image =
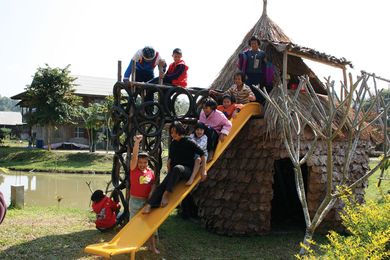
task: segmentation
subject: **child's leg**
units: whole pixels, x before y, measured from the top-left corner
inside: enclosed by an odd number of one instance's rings
[[[160,254],[160,251],[157,249],[156,242],[155,234],[151,234],[153,235],[148,239],[149,247],[148,245],[149,250],[156,254]]]
[[[192,173],[190,177],[186,183],[187,184],[184,184],[188,186],[192,184],[196,175],[199,171],[201,163],[201,158],[199,157],[197,157],[194,162],[194,165]]]

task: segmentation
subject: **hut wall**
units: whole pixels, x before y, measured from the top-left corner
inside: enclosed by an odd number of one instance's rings
[[[208,179],[197,188],[193,195],[195,201],[199,208],[198,212],[203,226],[207,229],[218,234],[233,235],[267,234],[271,229],[271,204],[274,193],[273,189],[274,175],[274,161],[289,157],[280,139],[265,139],[266,133],[265,121],[261,119],[251,119],[208,173]],[[307,189],[307,195],[309,210],[312,217],[326,193],[326,157],[327,149],[324,143],[319,142],[318,146],[312,157],[307,163],[308,170]],[[368,152],[369,142],[361,141],[351,164],[352,179],[356,179],[363,175],[368,168]],[[335,162],[334,167],[334,180],[340,180],[340,173],[345,154],[345,142],[335,142],[334,147]],[[337,202],[324,221],[323,227],[339,227],[340,219],[337,213],[342,207],[341,202]],[[363,201],[365,183],[355,190],[358,200]],[[302,143],[302,151],[307,150],[310,142]]]

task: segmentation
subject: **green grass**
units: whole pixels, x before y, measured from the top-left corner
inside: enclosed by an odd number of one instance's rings
[[[23,210],[12,209],[8,211],[6,218],[0,228],[0,259],[96,259],[96,257],[85,254],[83,250],[85,246],[94,243],[109,241],[115,234],[114,232],[106,233],[101,233],[94,228],[93,220],[94,216],[90,213],[82,210],[52,207],[48,208],[32,207],[27,207]],[[137,259],[264,259],[294,259],[293,255],[299,250],[299,243],[303,236],[303,232],[294,232],[248,237],[231,237],[221,236],[207,232],[198,224],[190,221],[186,221],[174,214],[159,228],[159,238],[158,246],[161,252],[159,257],[142,248],[137,254]],[[114,257],[114,259],[129,259],[128,255]]]
[[[368,187],[365,191],[365,199],[368,200],[372,200],[376,201],[381,200],[383,196],[380,194],[386,194],[390,192],[390,180],[382,180],[381,184],[379,188],[377,187],[378,181],[378,177],[380,176],[381,170],[377,170],[373,175],[369,177],[368,182]],[[376,165],[376,161],[371,161],[369,165],[371,169],[372,168]],[[387,169],[387,171],[385,175],[385,177],[389,178],[390,176],[390,169]]]
[[[16,170],[32,170],[54,172],[87,172],[91,171],[100,172],[110,172],[112,167],[112,155],[108,154],[81,152],[48,151],[41,149],[32,149],[13,147],[0,147],[0,167],[10,168]]]

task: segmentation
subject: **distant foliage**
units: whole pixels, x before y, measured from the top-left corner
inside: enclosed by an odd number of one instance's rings
[[[77,110],[77,107],[80,102],[80,98],[74,95],[74,81],[76,78],[71,77],[70,74],[69,65],[63,69],[59,68],[51,68],[47,63],[45,68],[39,67],[35,74],[31,85],[26,88],[26,94],[30,108],[34,108],[34,112],[29,119],[32,125],[38,124],[42,126],[47,125],[55,126],[61,124],[71,122]]]
[[[7,138],[6,137],[10,135],[11,131],[11,129],[5,128],[0,128],[0,144],[4,142],[2,141]]]
[[[19,102],[15,100],[12,100],[11,98],[3,96],[0,95],[0,111],[7,111],[20,112],[21,110],[22,109],[18,106],[15,105]]]

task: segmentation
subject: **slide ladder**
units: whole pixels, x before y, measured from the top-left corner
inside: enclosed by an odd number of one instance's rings
[[[166,219],[169,215],[200,181],[200,175],[198,174],[191,186],[185,186],[184,182],[180,182],[175,186],[174,190],[170,196],[168,205],[166,207],[153,209],[150,214],[142,214],[141,211],[132,218],[116,235],[110,242],[89,245],[84,250],[86,253],[98,255],[108,258],[114,255],[129,253],[131,254],[131,259],[135,259],[135,253],[148,239]],[[223,142],[219,142],[214,154],[213,160],[207,163],[206,170],[209,170],[216,161],[251,117],[255,115],[260,115],[261,106],[257,103],[248,103],[241,109],[236,118],[232,119],[232,127],[230,132]]]

